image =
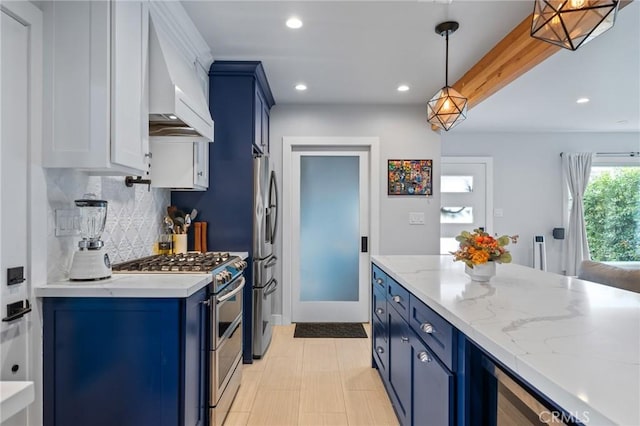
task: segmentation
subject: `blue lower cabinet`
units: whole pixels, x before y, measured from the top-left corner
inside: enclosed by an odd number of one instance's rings
[[[388,335],[387,328],[383,323],[376,319],[374,319],[372,323],[372,334],[373,356],[378,368],[380,374],[383,379],[388,380],[388,354],[389,350],[388,343]]]
[[[387,295],[385,304],[379,297],[379,291],[374,282],[372,292],[373,298],[372,302],[373,356],[399,421],[404,426],[453,426],[457,422],[461,425],[468,421],[468,416],[455,414],[459,401],[463,402],[467,393],[463,385],[460,396],[456,394],[456,379],[464,379],[464,363],[465,354],[457,354],[458,345],[457,340],[459,335],[457,330],[398,283],[374,266],[373,271],[386,278]],[[383,320],[378,309],[383,309],[386,313]],[[377,348],[385,349],[389,349],[385,353]]]
[[[393,309],[389,309],[389,381],[391,389],[390,396],[401,425],[412,425],[411,413],[412,389],[411,383],[412,379],[411,362],[412,349],[410,344],[411,330],[400,314]]]
[[[454,424],[454,376],[446,367],[442,366],[433,353],[415,336],[411,341],[412,351],[412,369],[413,399],[412,404],[413,410],[412,415],[415,425],[430,426],[445,426]]]
[[[372,340],[372,356],[381,376],[384,380],[388,380],[388,334],[387,311],[386,295],[383,288],[381,290],[375,282],[372,286],[372,311],[371,318]]]
[[[206,288],[186,299],[102,298],[43,298],[44,426],[76,426],[80,425],[103,426],[204,426],[206,422],[206,378],[207,340],[206,329],[207,313],[202,302],[208,297]]]

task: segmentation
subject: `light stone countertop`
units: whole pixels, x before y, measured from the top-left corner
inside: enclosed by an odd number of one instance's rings
[[[113,274],[109,279],[97,281],[74,282],[67,280],[55,282],[50,282],[45,285],[34,287],[34,293],[36,297],[134,297],[157,298],[186,298],[197,292],[212,281],[212,274],[186,274],[178,273],[176,274]],[[248,252],[231,252],[230,255],[247,259]]]
[[[35,398],[35,394],[34,383],[31,381],[0,381],[0,424],[25,408],[33,402]]]
[[[472,282],[464,272],[464,263],[453,261],[452,256],[379,256],[371,256],[374,263],[482,348],[554,402],[587,425],[640,425],[640,294],[512,264],[497,264],[497,275],[487,283]]]

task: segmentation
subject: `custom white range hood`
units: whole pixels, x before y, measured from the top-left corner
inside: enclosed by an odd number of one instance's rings
[[[185,55],[181,53],[179,49],[166,31],[164,31],[161,24],[154,23],[154,16],[152,12],[150,21],[149,40],[149,136],[185,136],[211,142],[214,136],[214,123],[210,114],[203,87],[197,76],[195,68],[199,65],[189,63]]]

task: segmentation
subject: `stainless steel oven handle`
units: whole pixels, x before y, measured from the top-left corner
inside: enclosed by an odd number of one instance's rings
[[[239,279],[241,282],[234,290],[220,298],[216,298],[216,304],[219,304],[224,302],[230,299],[240,292],[244,288],[246,280],[242,275]]]
[[[263,296],[267,296],[275,292],[278,286],[278,282],[276,278],[272,278],[267,285],[266,287],[265,285]]]

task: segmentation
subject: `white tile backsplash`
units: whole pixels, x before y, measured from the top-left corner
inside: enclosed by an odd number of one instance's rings
[[[102,238],[112,263],[116,263],[153,254],[153,246],[162,231],[162,221],[170,201],[170,191],[166,189],[152,189],[147,191],[147,185],[136,185],[132,188],[126,188],[123,177],[90,176],[74,170],[64,169],[46,169],[48,204],[48,233],[47,237],[48,255],[48,280],[54,281],[68,278],[68,271],[79,240],[78,236],[55,237],[55,210],[75,208],[74,201],[87,193],[94,193],[97,197],[109,201],[105,229]]]

